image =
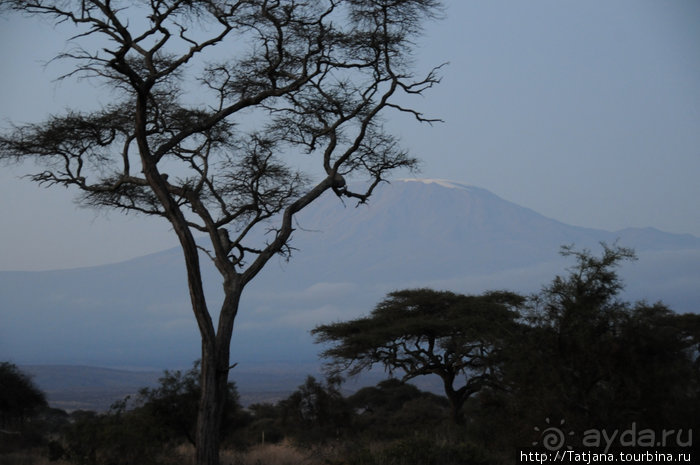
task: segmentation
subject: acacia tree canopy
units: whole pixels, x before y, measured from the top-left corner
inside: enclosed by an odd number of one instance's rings
[[[242,290],[275,254],[289,255],[295,215],[329,190],[340,197],[364,202],[393,169],[416,167],[416,161],[383,126],[383,118],[391,112],[408,114],[420,122],[436,122],[410,106],[410,100],[438,83],[437,67],[417,77],[411,69],[411,51],[424,20],[436,17],[440,7],[439,0],[154,0],[146,2],[95,0],[7,0],[0,5],[3,10],[51,18],[58,24],[72,26],[73,46],[57,58],[74,62],[74,70],[63,77],[90,78],[113,89],[114,101],[95,111],[71,110],[40,123],[23,125],[0,137],[0,159],[14,161],[33,159],[42,169],[29,177],[40,184],[77,187],[82,204],[162,217],[171,224],[183,251],[192,306],[202,339],[202,393],[197,430],[197,464],[217,464],[222,406],[226,397],[232,332]],[[215,323],[203,288],[198,249],[202,248],[211,258],[222,277],[225,296]],[[315,160],[320,179],[299,169],[299,161]],[[369,181],[355,192],[345,179],[354,176]],[[265,240],[252,240],[261,229],[269,232]],[[204,234],[207,244],[197,243],[194,234]]]
[[[328,369],[335,373],[348,372],[355,375],[378,364],[391,373],[397,371],[403,374],[403,381],[422,375],[436,374],[443,380],[445,392],[452,405],[454,421],[460,421],[460,408],[469,397],[494,380],[498,374],[496,359],[504,340],[512,333],[517,315],[513,309],[523,303],[524,297],[508,292],[490,292],[477,296],[455,294],[451,292],[426,289],[395,291],[375,307],[369,316],[350,321],[318,326],[312,330],[318,343],[331,343],[331,347],[322,352],[322,356],[329,359]],[[464,385],[456,386],[460,376],[464,376]]]

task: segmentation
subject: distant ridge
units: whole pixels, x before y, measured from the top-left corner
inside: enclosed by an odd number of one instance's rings
[[[161,373],[150,371],[141,371],[123,370],[86,366],[58,365],[27,365],[20,367],[22,371],[30,375],[37,386],[44,391],[51,406],[68,411],[83,410],[106,411],[116,401],[124,398],[129,395],[134,396],[141,388],[155,386]]]
[[[88,366],[58,365],[26,365],[19,367],[23,372],[29,374],[34,382],[46,395],[50,406],[68,411],[87,410],[105,412],[116,402],[130,396],[132,401],[136,399],[139,391],[143,388],[157,386],[159,378],[163,376],[163,371],[152,371],[117,369]],[[240,396],[240,401],[243,406],[265,402],[274,403],[287,397],[311,375],[321,378],[318,365],[300,364],[268,364],[259,365],[249,371],[233,370],[230,379],[235,382]],[[374,385],[384,376],[368,375],[345,384],[347,389],[354,390],[364,385]]]
[[[232,358],[244,372],[266,362],[317,364],[318,349],[307,332],[317,324],[365,315],[390,290],[421,286],[471,293],[500,288],[533,293],[571,263],[559,257],[559,247],[568,243],[598,251],[600,241],[636,248],[640,261],[624,265],[620,272],[628,285],[626,298],[665,302],[678,311],[699,311],[700,299],[700,237],[662,232],[652,228],[630,228],[612,232],[568,225],[508,201],[484,189],[443,180],[410,180],[379,185],[368,206],[344,203],[332,194],[324,195],[315,206],[298,217],[292,245],[297,249],[289,262],[275,257],[245,291],[234,334]],[[199,355],[200,341],[190,307],[180,250],[174,249],[112,265],[51,272],[0,272],[0,358],[23,364],[78,364],[96,366],[188,367]],[[221,298],[220,285],[215,269],[207,268],[204,275],[212,309]]]

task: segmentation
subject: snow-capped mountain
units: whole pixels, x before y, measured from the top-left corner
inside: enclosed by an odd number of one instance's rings
[[[367,312],[390,290],[422,286],[472,293],[501,288],[533,293],[572,263],[558,256],[560,245],[571,244],[596,250],[600,240],[637,249],[639,261],[625,265],[621,272],[628,285],[626,297],[633,299],[662,300],[678,311],[700,311],[700,237],[664,233],[653,229],[629,229],[613,232],[570,226],[504,200],[483,189],[440,180],[402,180],[380,186],[368,205],[344,204],[331,193],[299,216],[293,244],[297,250],[290,261],[274,258],[246,290],[235,328],[232,359],[240,364],[276,360],[314,362],[318,349],[307,332],[317,324],[351,318]],[[181,251],[173,249],[121,263],[99,267],[47,272],[0,272],[0,359],[26,363],[56,363],[163,367],[185,366],[198,357],[199,343],[196,324],[190,313]],[[221,297],[218,277],[212,268],[206,274],[212,309]]]

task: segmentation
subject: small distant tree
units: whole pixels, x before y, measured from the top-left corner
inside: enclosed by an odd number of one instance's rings
[[[303,443],[320,441],[330,438],[336,438],[340,434],[340,430],[348,427],[351,419],[351,412],[346,400],[340,392],[339,385],[340,379],[328,378],[325,384],[317,381],[313,376],[309,376],[301,386],[285,400],[279,402],[278,406],[283,424],[288,431]]]
[[[439,82],[435,68],[419,78],[411,71],[411,52],[423,21],[436,16],[440,0],[154,0],[147,2],[96,0],[4,0],[1,9],[51,18],[58,24],[71,25],[74,47],[59,56],[76,64],[68,75],[96,80],[112,89],[113,102],[93,112],[68,111],[39,124],[22,125],[0,138],[0,160],[35,160],[41,169],[29,177],[40,184],[77,188],[82,205],[109,208],[163,218],[171,224],[184,256],[192,309],[201,335],[201,389],[196,436],[197,465],[218,465],[219,437],[230,367],[230,343],[243,289],[277,253],[289,257],[295,215],[328,191],[342,198],[365,202],[394,169],[415,167],[416,162],[383,127],[383,117],[390,112],[401,112],[422,122],[433,122],[411,107],[408,101]],[[220,274],[225,297],[218,312],[211,312],[202,281],[200,249],[210,257]],[[297,167],[305,160],[316,160],[316,169],[305,173]],[[366,181],[353,190],[345,180],[354,175]],[[267,239],[254,239],[260,231],[268,231]],[[195,235],[202,234],[208,239],[198,244]]]
[[[451,405],[452,418],[457,424],[462,422],[461,410],[466,400],[486,386],[495,384],[499,377],[498,357],[505,341],[513,330],[517,314],[512,310],[523,302],[523,297],[510,292],[491,292],[477,296],[461,295],[450,292],[425,289],[394,291],[374,308],[369,316],[350,321],[318,326],[312,330],[318,343],[330,343],[331,347],[322,352],[322,356],[329,359],[328,368],[331,373],[347,372],[353,376],[376,365],[382,366],[391,373],[400,373],[404,381],[423,375],[437,375],[442,379],[444,390]]]
[[[445,397],[422,391],[412,384],[406,383],[394,378],[390,378],[372,386],[362,388],[348,398],[348,402],[356,414],[354,431],[374,440],[381,439],[392,439],[414,435],[417,431],[434,433],[436,426],[446,421],[449,408],[449,403]]]
[[[201,395],[200,378],[200,365],[197,361],[192,368],[184,373],[179,370],[172,371],[166,370],[160,379],[158,386],[151,388],[143,388],[136,399],[137,411],[139,416],[147,418],[171,439],[179,440],[183,438],[193,445],[196,445],[195,437],[198,403]],[[221,426],[223,432],[244,424],[246,419],[239,401],[239,396],[235,383],[228,382],[228,393],[224,406],[223,420]]]

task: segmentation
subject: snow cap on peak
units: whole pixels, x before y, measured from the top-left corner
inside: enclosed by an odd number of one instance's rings
[[[419,182],[425,184],[436,184],[443,187],[457,189],[468,189],[469,187],[463,184],[457,183],[452,181],[441,179],[415,178],[403,178],[398,181],[407,182]]]

